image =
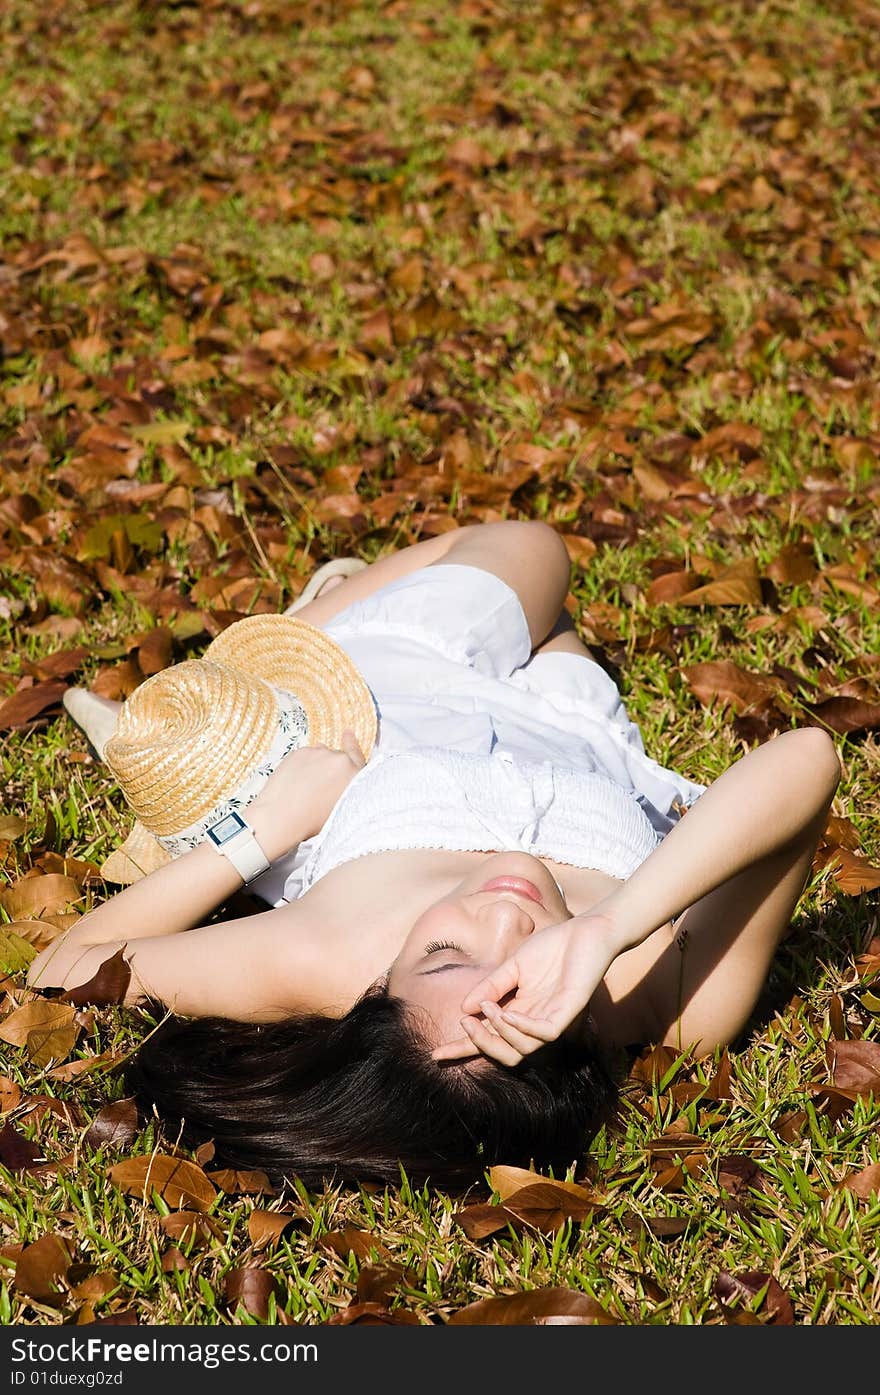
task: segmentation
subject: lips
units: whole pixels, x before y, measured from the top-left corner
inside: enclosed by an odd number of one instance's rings
[[[502,876],[491,880],[479,888],[479,892],[494,891],[508,891],[526,898],[535,902],[543,907],[543,901],[537,887],[529,881],[520,877]]]

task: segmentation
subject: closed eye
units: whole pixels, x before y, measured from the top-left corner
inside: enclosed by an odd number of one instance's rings
[[[425,946],[424,953],[425,957],[446,950],[451,950],[462,954],[466,953],[461,946],[449,941],[432,941]]]

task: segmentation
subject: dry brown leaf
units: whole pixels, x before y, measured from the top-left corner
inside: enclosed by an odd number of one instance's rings
[[[137,1107],[134,1097],[128,1097],[111,1103],[103,1107],[93,1120],[85,1135],[84,1142],[89,1146],[95,1148],[103,1146],[124,1147],[133,1141],[139,1130]]]
[[[240,1194],[257,1193],[274,1194],[276,1190],[266,1173],[261,1170],[218,1169],[207,1174],[214,1185],[222,1191],[231,1194]]]
[[[327,1325],[361,1325],[365,1326],[376,1325],[384,1326],[393,1325],[421,1325],[419,1317],[414,1313],[401,1307],[391,1310],[381,1303],[367,1302],[356,1302],[336,1313],[327,1320]]]
[[[449,1325],[546,1325],[560,1320],[585,1325],[617,1325],[618,1319],[607,1312],[596,1300],[581,1292],[563,1287],[550,1287],[532,1291],[489,1298],[472,1303],[452,1314],[449,1320]]]
[[[810,581],[816,576],[817,570],[812,547],[808,544],[790,544],[782,547],[776,558],[767,566],[766,573],[768,578],[779,584],[795,585]]]
[[[771,705],[777,687],[767,679],[747,671],[730,660],[704,662],[684,667],[680,671],[700,702],[707,706],[716,701],[731,706],[736,713],[759,711]]]
[[[65,991],[61,996],[61,1001],[66,1001],[80,1007],[87,1005],[105,1006],[123,1003],[129,985],[131,974],[130,966],[124,957],[124,946],[100,963],[95,974],[85,983],[75,988]]]
[[[790,1298],[772,1275],[755,1271],[741,1271],[734,1274],[721,1270],[714,1287],[715,1296],[720,1299],[725,1310],[745,1308],[752,1311],[754,1300],[764,1290],[756,1316],[767,1325],[794,1325],[794,1311]]]
[[[865,858],[842,847],[820,849],[816,856],[816,865],[829,867],[836,886],[844,895],[857,896],[880,887],[880,868]]]
[[[14,1286],[17,1291],[46,1304],[56,1305],[62,1301],[66,1292],[65,1282],[73,1256],[73,1247],[67,1239],[51,1231],[23,1249],[17,1258]]]
[[[270,1298],[277,1293],[277,1283],[273,1275],[267,1270],[258,1266],[244,1266],[230,1269],[224,1279],[224,1299],[230,1311],[234,1312],[239,1305],[249,1314],[263,1321],[268,1320],[270,1308]]]
[[[452,1220],[459,1224],[469,1239],[477,1241],[510,1227],[517,1232],[522,1230],[523,1223],[518,1216],[504,1206],[484,1203],[471,1205],[453,1213]]]
[[[358,1301],[364,1303],[388,1304],[391,1298],[402,1283],[412,1281],[413,1276],[404,1266],[396,1263],[386,1262],[379,1264],[367,1263],[359,1269],[356,1292]]]
[[[41,919],[48,915],[64,911],[82,900],[81,887],[72,877],[53,873],[51,874],[25,877],[0,893],[0,905],[12,921]]]
[[[63,933],[63,929],[49,920],[34,919],[15,920],[3,926],[4,930],[18,935],[32,945],[43,948]]]
[[[839,734],[865,733],[880,728],[880,703],[865,701],[859,698],[844,696],[833,696],[822,701],[813,703],[805,703],[804,708],[812,719],[812,724]]]
[[[79,1031],[74,1008],[69,1004],[38,998],[15,1010],[0,1023],[0,1039],[13,1045],[25,1047],[35,1064],[46,1065],[52,1060],[64,1059],[75,1043]]]
[[[860,1040],[850,1041],[832,1041],[828,1043],[828,1052],[832,1082],[838,1089],[855,1091],[860,1095],[874,1094],[880,1100],[880,1042]]]
[[[248,1218],[248,1234],[254,1248],[258,1250],[277,1244],[284,1232],[299,1219],[297,1213],[254,1209]]]
[[[655,578],[646,589],[645,598],[649,605],[658,605],[678,602],[686,594],[697,589],[700,584],[697,574],[687,570],[680,570],[665,573]]]
[[[60,680],[51,680],[18,690],[0,703],[0,731],[26,726],[49,709],[59,705],[68,684]]]
[[[880,1163],[873,1163],[857,1172],[851,1174],[837,1184],[838,1190],[843,1189],[849,1190],[856,1194],[860,1199],[868,1200],[880,1193]]]
[[[509,1194],[506,1198],[506,1207],[525,1222],[544,1232],[552,1232],[561,1228],[567,1220],[581,1222],[596,1214],[601,1214],[605,1209],[586,1189],[548,1179],[544,1179]]]
[[[0,1075],[0,1114],[6,1113],[17,1107],[21,1100],[21,1088],[17,1082],[7,1075]]]
[[[162,1154],[151,1154],[125,1160],[111,1167],[107,1174],[108,1180],[130,1195],[149,1202],[154,1191],[173,1209],[186,1207],[199,1211],[208,1211],[216,1199],[217,1191],[201,1168],[187,1160]]]
[[[203,1248],[213,1239],[221,1239],[224,1231],[216,1220],[197,1211],[189,1210],[180,1210],[159,1218],[158,1225],[165,1235],[187,1248]]]
[[[150,676],[163,670],[169,666],[172,660],[173,646],[173,636],[169,627],[159,626],[147,634],[138,646],[137,655],[138,664],[143,674]]]
[[[759,605],[762,599],[756,563],[753,558],[746,558],[727,568],[711,581],[681,596],[678,603],[682,605]]]
[[[0,1164],[11,1172],[33,1171],[39,1160],[44,1159],[44,1152],[39,1145],[27,1139],[15,1128],[11,1122],[7,1122],[0,1133]]]

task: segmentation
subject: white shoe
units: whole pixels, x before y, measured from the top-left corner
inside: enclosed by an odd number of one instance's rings
[[[68,687],[63,696],[63,706],[73,721],[84,733],[98,759],[103,759],[103,753],[107,743],[115,732],[122,703],[110,700],[81,687]]]
[[[287,615],[292,614],[311,601],[324,591],[327,582],[332,578],[344,579],[365,568],[369,564],[361,558],[336,558],[328,561],[315,571],[300,594],[283,613]]]

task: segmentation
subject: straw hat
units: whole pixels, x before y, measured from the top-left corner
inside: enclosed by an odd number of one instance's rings
[[[235,622],[214,639],[200,659],[184,661],[145,680],[123,704],[115,732],[102,751],[137,819],[127,841],[107,859],[101,871],[110,880],[130,883],[204,840],[206,825],[232,809],[242,809],[254,798],[285,754],[301,746],[322,744],[338,750],[344,730],[351,729],[368,759],[377,734],[376,706],[367,684],[344,650],[323,631],[302,620],[282,615],[258,615]]]

